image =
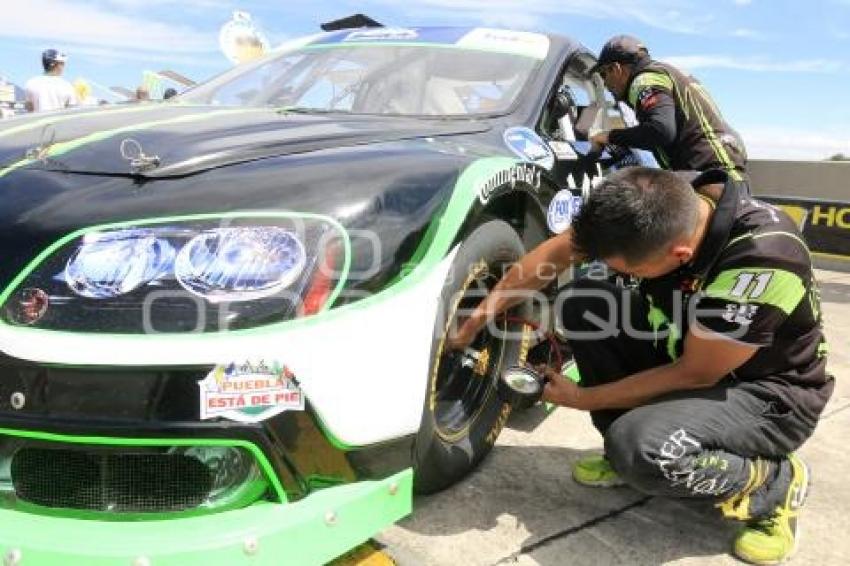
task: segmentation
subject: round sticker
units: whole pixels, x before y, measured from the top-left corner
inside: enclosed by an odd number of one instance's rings
[[[536,132],[528,128],[522,127],[511,127],[506,130],[503,137],[506,145],[510,150],[523,159],[540,165],[547,169],[551,169],[554,165],[555,159],[554,155],[551,149]]]
[[[574,196],[569,190],[561,190],[555,195],[550,203],[547,216],[547,223],[550,230],[554,233],[559,234],[565,231],[571,224],[573,218],[580,208],[581,202],[581,197]]]

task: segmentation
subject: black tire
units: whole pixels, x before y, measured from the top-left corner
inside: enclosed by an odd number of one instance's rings
[[[414,488],[419,493],[432,493],[453,484],[467,474],[488,454],[511,412],[511,407],[498,398],[496,387],[498,377],[504,367],[519,362],[527,347],[527,340],[493,335],[487,329],[481,332],[471,347],[488,353],[473,369],[460,364],[461,355],[444,350],[445,335],[459,308],[470,308],[480,301],[485,289],[492,289],[507,267],[525,253],[521,239],[509,224],[500,220],[491,220],[477,227],[461,244],[442,291],[440,312],[436,321],[423,417],[413,450]],[[501,321],[500,328],[511,330],[510,336],[520,335],[522,324]],[[512,315],[525,316],[528,307],[524,305],[511,310]]]

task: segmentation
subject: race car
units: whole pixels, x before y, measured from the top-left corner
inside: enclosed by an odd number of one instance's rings
[[[459,480],[486,457],[512,409],[496,392],[496,380],[505,367],[523,361],[530,342],[527,304],[491,325],[461,357],[446,350],[444,337],[459,314],[473,307],[513,261],[547,237],[566,229],[593,177],[606,169],[643,161],[647,156],[613,149],[593,160],[587,135],[593,128],[634,119],[606,97],[589,51],[566,37],[498,29],[367,27],[337,30],[293,41],[257,61],[241,65],[167,102],[80,109],[3,121],[0,125],[0,390],[0,543],[7,564],[319,564],[339,555],[410,512],[413,491],[434,492]]]

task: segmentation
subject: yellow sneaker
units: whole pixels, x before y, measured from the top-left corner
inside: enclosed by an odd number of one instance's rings
[[[734,542],[733,553],[742,560],[759,565],[767,565],[778,564],[790,558],[796,550],[799,538],[798,521],[799,511],[803,504],[809,488],[809,470],[805,463],[797,456],[793,454],[787,458],[791,465],[792,475],[784,500],[770,517],[749,522],[737,535]]]
[[[574,465],[572,469],[572,475],[574,480],[579,484],[591,487],[613,487],[625,485],[625,483],[613,469],[605,456],[597,455],[593,455],[579,459]]]

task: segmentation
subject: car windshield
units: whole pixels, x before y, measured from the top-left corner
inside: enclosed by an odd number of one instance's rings
[[[180,98],[183,102],[231,106],[276,107],[308,112],[337,112],[357,114],[386,114],[416,116],[461,116],[507,113],[540,61],[521,55],[439,46],[358,45],[354,46],[316,46],[283,53],[244,68],[238,68],[194,89]]]

